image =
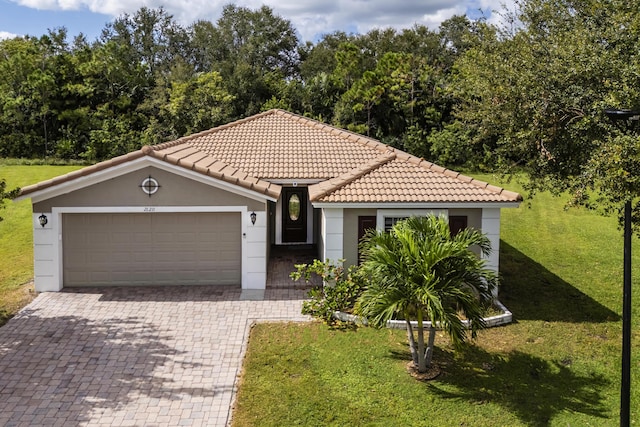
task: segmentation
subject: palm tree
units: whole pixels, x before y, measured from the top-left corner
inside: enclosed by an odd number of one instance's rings
[[[370,230],[362,242],[363,263],[361,269],[369,284],[357,302],[356,311],[368,319],[373,326],[382,327],[389,320],[398,315],[406,320],[409,343],[414,365],[420,373],[424,373],[431,365],[435,336],[435,326],[439,325],[450,337],[454,346],[458,347],[465,342],[468,333],[460,315],[469,320],[471,335],[475,339],[478,330],[484,326],[482,311],[483,304],[492,300],[498,282],[496,273],[484,267],[486,263],[469,249],[475,245],[487,256],[491,250],[488,238],[476,230],[466,229],[454,236],[450,234],[447,218],[432,216],[412,217],[395,224],[390,232]],[[430,321],[428,343],[425,350],[424,320]],[[417,347],[412,324],[412,320],[417,322]]]

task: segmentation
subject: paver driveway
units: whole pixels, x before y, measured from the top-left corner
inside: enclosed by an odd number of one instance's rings
[[[239,289],[205,286],[192,287],[167,287],[105,288],[42,294],[0,330],[0,426],[54,425],[59,426],[224,426],[230,418],[230,408],[250,326],[255,320],[309,320],[299,312],[306,291],[292,289],[268,290],[263,301],[242,301]]]

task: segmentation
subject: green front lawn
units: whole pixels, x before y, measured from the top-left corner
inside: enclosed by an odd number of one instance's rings
[[[34,297],[33,288],[30,282],[33,277],[33,244],[31,212],[31,205],[30,200],[24,200],[16,203],[11,201],[5,202],[5,209],[0,209],[0,217],[5,218],[0,223],[0,326],[6,322],[7,318],[13,315]],[[81,166],[40,166],[6,165],[0,164],[0,179],[5,179],[8,190],[33,184],[77,169]]]
[[[263,324],[253,327],[234,414],[234,426],[331,425],[432,426],[618,426],[621,339],[622,235],[615,218],[604,218],[583,209],[564,210],[564,201],[544,193],[516,209],[503,209],[501,267],[503,278],[500,298],[514,314],[516,322],[508,326],[483,331],[475,344],[456,355],[441,334],[437,338],[435,360],[444,371],[437,379],[427,382],[416,381],[405,372],[409,356],[405,333],[401,331],[362,329],[332,330],[321,324]],[[638,333],[634,332],[632,371],[632,422],[640,423],[640,348]],[[640,255],[637,250],[634,257],[634,288],[640,280]],[[633,330],[638,331],[640,295],[634,299]],[[492,176],[479,176],[483,180],[496,181]],[[507,188],[521,190],[514,183]]]

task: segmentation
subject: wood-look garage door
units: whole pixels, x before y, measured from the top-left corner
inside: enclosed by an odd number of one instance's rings
[[[240,213],[82,213],[84,214],[63,214],[63,269],[64,286],[73,287],[103,285],[141,285],[145,284],[164,285],[203,284],[241,285],[241,228]]]

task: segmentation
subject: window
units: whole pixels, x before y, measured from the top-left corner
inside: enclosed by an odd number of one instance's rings
[[[408,218],[412,216],[422,216],[433,215],[438,216],[442,215],[447,216],[448,212],[444,209],[377,209],[376,222],[378,230],[388,232],[397,222]]]
[[[384,217],[384,231],[386,232],[390,232],[393,226],[399,221],[407,219],[409,217]]]
[[[300,199],[297,194],[294,194],[290,196],[288,203],[288,211],[290,219],[290,220],[294,222],[298,220],[300,216],[300,209],[301,211],[300,203]]]
[[[449,227],[451,235],[454,236],[458,234],[461,231],[467,228],[468,221],[466,216],[449,216]]]

